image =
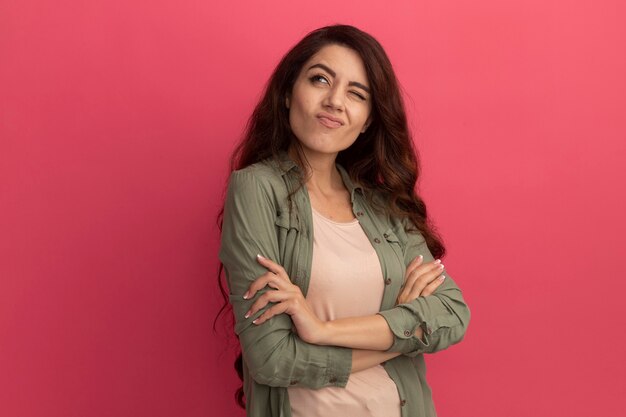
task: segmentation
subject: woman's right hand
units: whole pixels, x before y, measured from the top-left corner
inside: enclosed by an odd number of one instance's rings
[[[270,288],[254,302],[249,311],[245,314],[244,318],[248,319],[270,303],[275,303],[251,323],[259,325],[279,314],[284,313],[290,315],[300,338],[304,341],[313,344],[323,344],[323,338],[326,328],[326,322],[319,319],[303,295],[300,288],[292,283],[284,268],[277,263],[258,254],[257,261],[269,271],[257,278],[249,287],[244,296],[245,299],[253,298],[258,291],[266,287]]]
[[[438,286],[442,284],[445,278],[443,273],[444,267],[439,259],[428,263],[423,263],[423,257],[420,255],[411,261],[407,268],[404,281],[404,285],[397,299],[397,304],[409,302],[419,297],[424,297],[433,293]]]

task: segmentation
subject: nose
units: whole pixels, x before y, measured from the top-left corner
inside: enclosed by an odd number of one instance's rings
[[[332,110],[342,111],[344,106],[344,97],[342,89],[336,85],[329,89],[327,94],[324,100],[323,105],[326,107],[334,109]]]

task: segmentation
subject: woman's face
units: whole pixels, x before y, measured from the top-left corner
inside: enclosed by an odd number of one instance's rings
[[[305,63],[295,83],[291,94],[286,100],[286,104],[289,109],[289,122],[292,130],[309,157],[315,154],[336,154],[352,145],[360,134],[368,127],[371,110],[371,98],[368,80],[363,62],[358,53],[350,48],[338,45],[327,45],[321,49]]]

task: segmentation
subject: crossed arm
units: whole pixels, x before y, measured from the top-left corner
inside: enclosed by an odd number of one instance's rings
[[[292,284],[282,267],[268,259],[279,259],[279,250],[274,222],[277,210],[273,188],[265,181],[259,181],[258,176],[248,172],[235,172],[231,177],[225,203],[220,259],[225,267],[235,319],[235,331],[238,335],[249,374],[257,383],[273,386],[303,386],[314,388],[329,386],[345,386],[350,373],[373,366],[401,354],[412,356],[425,352],[440,350],[461,339],[469,318],[469,313],[458,289],[450,277],[439,283],[435,280],[441,273],[425,277],[427,269],[432,272],[436,264],[422,239],[411,239],[406,251],[405,257],[424,256],[408,263],[405,285],[396,307],[376,315],[328,322],[322,322],[307,311],[307,305],[298,287]],[[432,326],[433,334],[422,334],[423,325]],[[257,253],[267,256],[268,260],[254,260]],[[407,335],[407,328],[415,332]]]
[[[258,254],[257,261],[268,271],[254,281],[244,295],[245,300],[251,298],[260,290],[266,287],[273,289],[259,296],[243,319],[249,319],[271,302],[276,303],[252,321],[256,326],[260,325],[275,315],[285,313],[291,316],[299,336],[305,342],[318,345],[339,346],[354,349],[352,359],[352,372],[368,368],[400,355],[400,352],[387,352],[393,344],[394,336],[385,318],[378,314],[366,316],[345,318],[322,322],[315,314],[304,297],[299,287],[293,284],[282,266]],[[418,256],[409,264],[405,277],[405,286],[398,298],[399,302],[409,301],[420,296],[424,297],[433,293],[444,280],[443,266],[438,260],[424,264],[422,256]],[[421,338],[423,331],[421,327],[416,327],[415,336]]]

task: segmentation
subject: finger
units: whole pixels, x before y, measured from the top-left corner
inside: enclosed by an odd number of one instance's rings
[[[248,299],[253,297],[258,291],[269,285],[270,287],[274,288],[279,289],[282,280],[276,275],[273,273],[268,271],[268,272],[262,275],[252,282],[246,292],[243,296],[244,299]]]
[[[426,285],[439,275],[443,269],[442,268],[440,260],[436,260],[423,265],[422,265],[415,269],[407,279],[407,285],[403,291],[403,298],[410,300],[417,298]]]
[[[405,276],[406,275],[410,274],[412,271],[420,265],[422,264],[423,260],[423,256],[421,255],[419,255],[412,260],[407,267]]]
[[[259,325],[268,320],[276,315],[284,313],[288,307],[285,303],[280,303],[273,306],[268,309],[256,319],[251,322],[254,324]]]
[[[437,260],[424,264],[417,265],[414,269],[410,271],[407,269],[405,284],[399,298],[408,299],[410,293],[412,292],[416,282],[421,275],[436,268],[440,265],[440,260]]]
[[[436,289],[443,283],[445,279],[445,275],[441,274],[434,280],[425,287],[419,296],[424,297],[433,294]]]
[[[283,267],[280,265],[267,258],[263,257],[262,255],[258,254],[257,256],[257,260],[259,263],[270,271],[284,278],[287,277],[286,273]]]
[[[419,297],[424,288],[439,276],[443,272],[444,268],[443,264],[438,264],[433,268],[422,274],[416,279],[414,284],[408,296],[409,299],[412,300]]]
[[[270,272],[268,272],[268,276],[266,285],[271,288],[279,290],[288,290],[293,284],[286,280],[282,279],[278,276]]]
[[[256,279],[251,283],[246,292],[243,296],[244,299],[248,299],[253,297],[256,293],[256,292],[265,287],[273,275],[273,273],[267,272]]]
[[[284,291],[280,291],[272,290],[273,291],[268,291],[263,294],[256,300],[248,311],[244,316],[244,318],[248,318],[254,315],[263,308],[270,302],[279,303],[288,300],[291,295],[290,293]]]
[[[409,299],[412,300],[420,296],[425,287],[435,280],[443,271],[443,265],[439,265],[439,266],[421,275],[415,282],[411,291],[408,296]]]

